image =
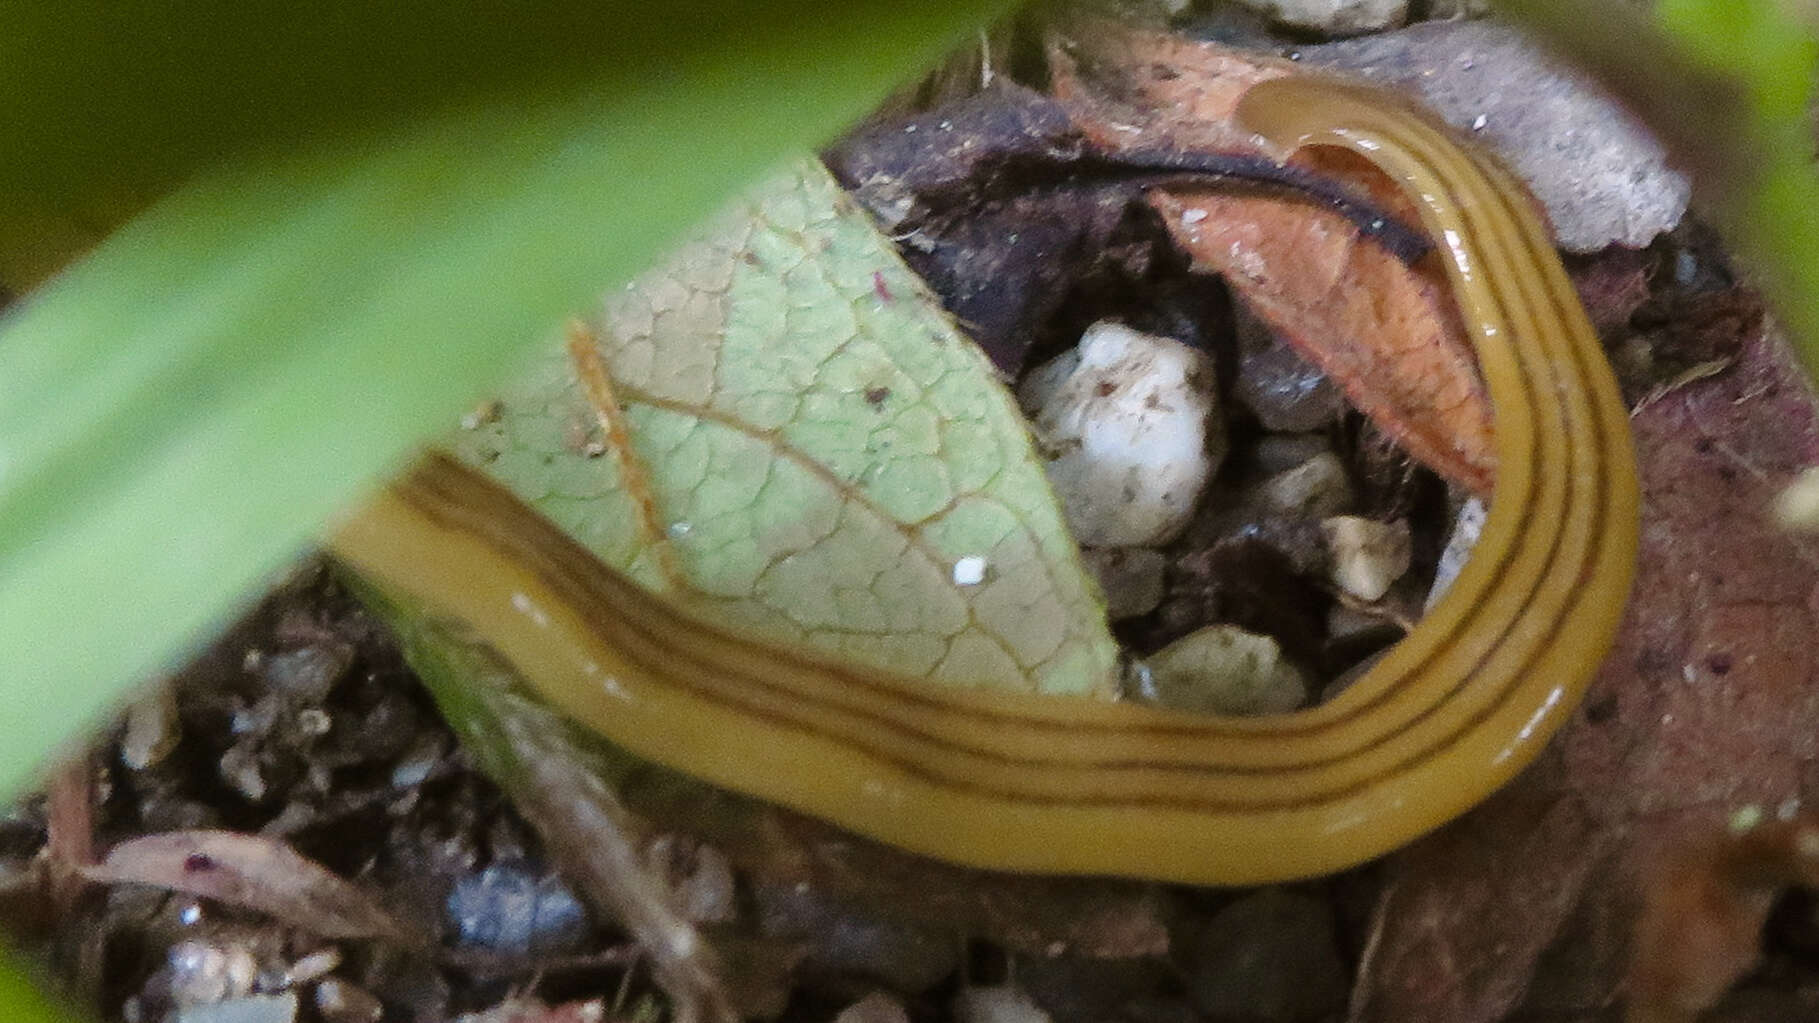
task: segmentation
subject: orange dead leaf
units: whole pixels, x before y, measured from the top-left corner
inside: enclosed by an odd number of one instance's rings
[[[1255,313],[1336,381],[1355,405],[1370,416],[1418,460],[1478,493],[1489,493],[1494,474],[1491,415],[1473,360],[1444,288],[1362,238],[1347,220],[1329,211],[1269,199],[1225,194],[1156,192],[1150,197],[1177,239],[1201,266],[1219,273]]]
[[[1285,340],[1331,376],[1353,402],[1417,459],[1477,493],[1489,493],[1495,472],[1492,415],[1471,352],[1439,274],[1427,263],[1407,267],[1334,211],[1312,204],[1220,191],[1179,188],[1153,191],[1150,198],[1176,240],[1202,268],[1220,274],[1246,303]],[[1237,99],[1254,83],[1293,71],[1292,66],[1170,36],[1109,28],[1096,36],[1089,56],[1079,44],[1052,46],[1057,94],[1071,106],[1077,124],[1096,143],[1114,152],[1170,150],[1257,154],[1255,141],[1232,122]],[[1296,162],[1343,180],[1390,208],[1407,211],[1407,205],[1385,179],[1349,154],[1312,153]]]
[[[1237,127],[1233,114],[1240,98],[1254,83],[1297,72],[1294,63],[1236,51],[1216,44],[1094,20],[1064,37],[1052,38],[1049,48],[1053,95],[1073,112],[1075,124],[1090,140],[1112,152],[1161,148],[1201,152],[1263,154],[1252,134]]]
[[[1699,836],[1669,850],[1648,874],[1627,982],[1629,1023],[1691,1023],[1759,960],[1761,930],[1782,885],[1813,886],[1819,879],[1819,816],[1808,813],[1790,820],[1761,823],[1735,834]]]

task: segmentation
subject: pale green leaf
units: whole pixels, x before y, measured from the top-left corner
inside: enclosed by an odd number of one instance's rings
[[[984,359],[819,164],[805,161],[769,180],[666,262],[607,299],[602,329],[580,351],[553,345],[530,375],[503,394],[491,420],[454,436],[456,452],[505,483],[607,561],[672,597],[779,639],[938,680],[998,684],[1041,691],[1110,694],[1115,647],[1020,416]],[[612,393],[607,399],[582,384],[593,366]],[[629,447],[620,448],[610,426],[621,414]]]

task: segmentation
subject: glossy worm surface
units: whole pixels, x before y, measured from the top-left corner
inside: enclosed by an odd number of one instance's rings
[[[1637,486],[1626,412],[1600,348],[1542,225],[1506,172],[1454,142],[1433,121],[1380,92],[1324,79],[1289,77],[1254,86],[1239,108],[1240,119],[1285,154],[1306,145],[1347,146],[1377,164],[1413,196],[1446,267],[1494,407],[1499,470],[1494,501],[1473,557],[1438,606],[1366,676],[1327,705],[1257,720],[1206,717],[1135,705],[935,686],[769,644],[690,616],[619,576],[483,475],[436,455],[356,515],[332,543],[345,562],[488,643],[554,704],[628,750],[718,784],[788,805],[904,848],[964,864],[1018,871],[1120,875],[1209,884],[1255,883],[1331,872],[1384,853],[1466,810],[1519,770],[1570,714],[1613,639],[1633,573],[1638,527]]]

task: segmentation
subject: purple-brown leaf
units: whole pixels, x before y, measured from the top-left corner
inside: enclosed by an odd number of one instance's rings
[[[384,909],[371,894],[304,857],[282,841],[228,831],[171,831],[137,838],[116,845],[101,863],[83,872],[85,877],[94,882],[143,884],[191,894],[270,915],[284,924],[328,938],[381,938],[421,947],[428,941]]]

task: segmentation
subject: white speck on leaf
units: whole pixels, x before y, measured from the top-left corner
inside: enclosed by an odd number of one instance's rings
[[[984,581],[987,564],[987,558],[976,555],[959,558],[953,566],[952,577],[955,585],[966,586],[978,585]]]

